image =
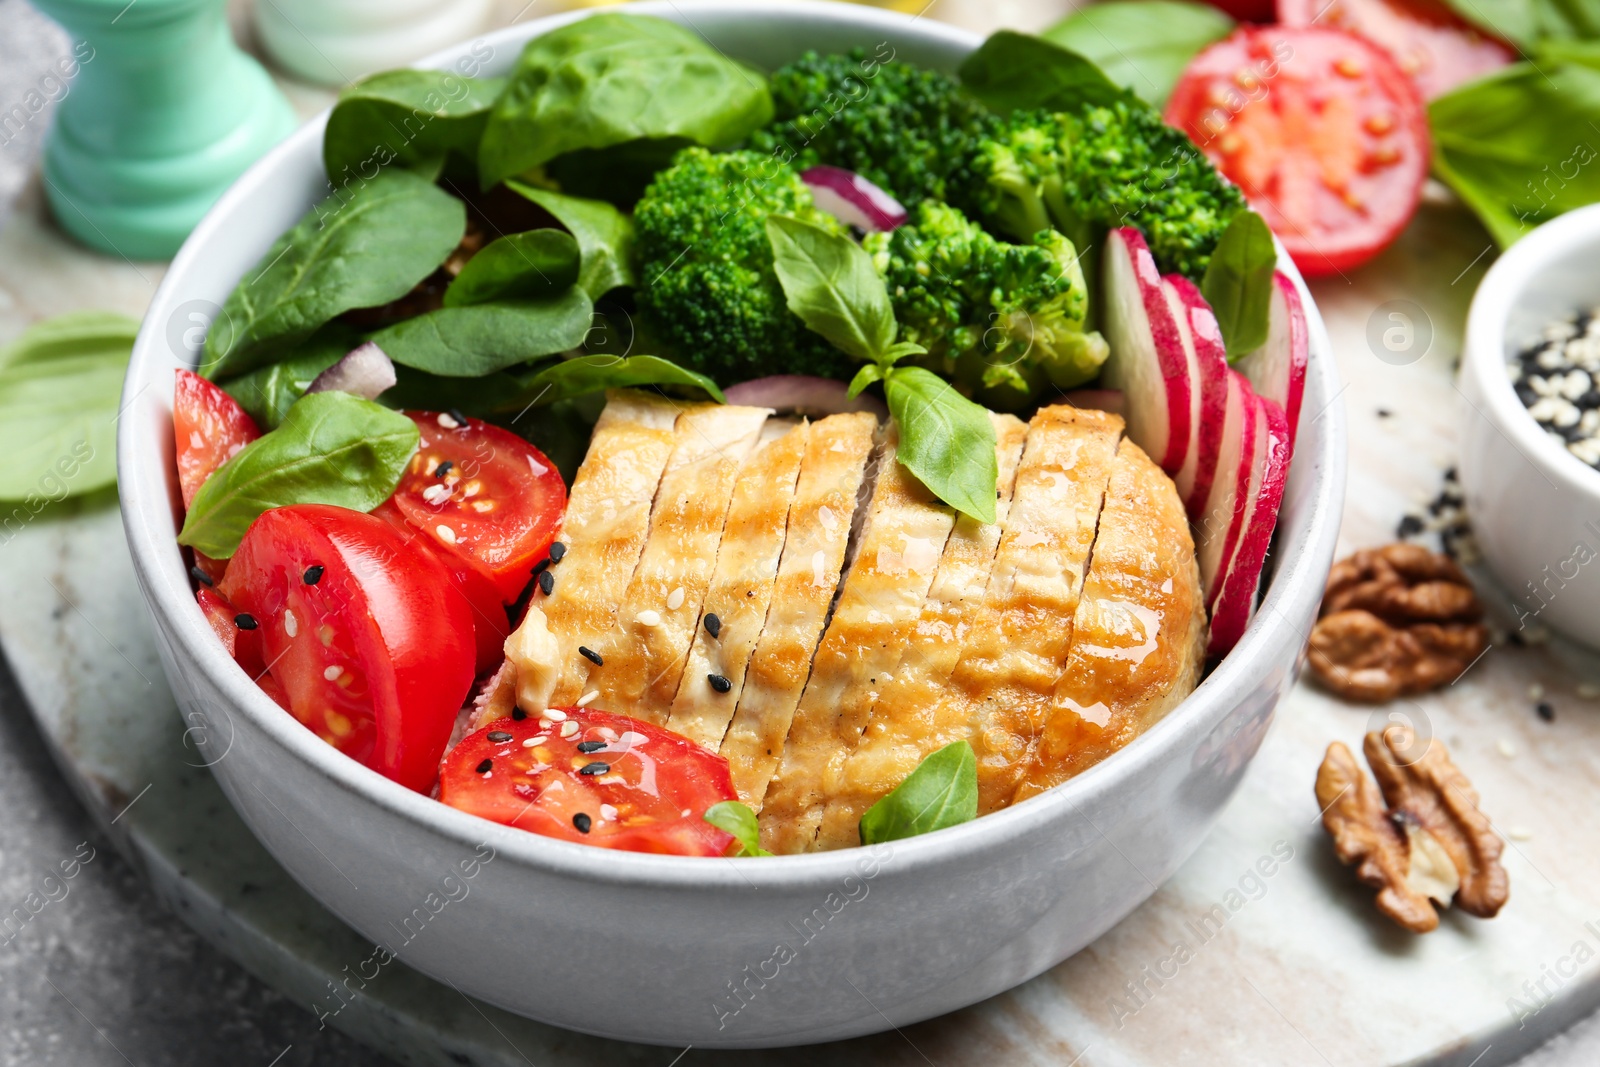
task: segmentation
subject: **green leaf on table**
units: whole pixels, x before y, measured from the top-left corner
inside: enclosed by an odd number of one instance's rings
[[[1212,255],[1202,281],[1201,290],[1216,316],[1230,359],[1236,359],[1260,347],[1267,339],[1269,313],[1277,252],[1270,229],[1258,213],[1246,209],[1237,213],[1230,221]]]
[[[343,392],[331,391],[307,395],[295,404],[281,426],[244,447],[206,480],[189,509],[177,540],[217,560],[231,557],[252,522],[265,510],[294,504],[321,503],[367,512],[389,498],[419,443],[417,424],[403,414]]]
[[[608,202],[563,194],[511,180],[505,184],[512,190],[539,205],[557,219],[576,239],[580,252],[579,283],[595,301],[615,287],[636,285],[632,265],[634,230],[631,218]]]
[[[520,390],[500,410],[517,410],[531,405],[544,406],[602,390],[653,385],[681,386],[703,391],[718,403],[726,403],[723,393],[709,377],[657,356],[641,355],[622,358],[611,355],[586,355],[564,360],[551,365],[523,378]]]
[[[539,229],[502,236],[492,241],[469,259],[444,292],[442,301],[445,307],[459,307],[501,300],[554,296],[574,285],[579,277],[579,245],[572,235],[555,229]]]
[[[871,256],[852,239],[789,216],[773,215],[766,219],[766,231],[773,250],[775,271],[784,291],[788,307],[806,326],[846,353],[862,361],[878,361],[895,343],[897,325],[885,283],[873,268]]]
[[[761,857],[774,855],[759,846],[759,828],[756,814],[749,806],[737,801],[723,801],[708,808],[702,816],[705,822],[733,836],[741,847],[740,856]]]
[[[324,135],[323,158],[329,181],[338,187],[373,176],[379,168],[397,164],[435,177],[443,166],[475,168],[478,146],[492,105],[505,86],[505,78],[472,79],[450,71],[401,69],[372,74],[343,90],[330,113]]]
[[[387,326],[370,337],[394,362],[442,376],[462,377],[486,375],[528,361],[580,347],[591,326],[593,307],[588,295],[574,284],[556,296],[534,300],[506,300],[461,307],[445,307]]]
[[[916,367],[895,367],[884,376],[885,399],[899,431],[896,458],[939,499],[958,511],[984,523],[995,523],[998,471],[995,430],[988,411],[962,395],[946,381],[927,369]]]
[[[976,755],[968,741],[958,740],[930,754],[893,790],[868,809],[860,821],[861,844],[868,845],[907,838],[961,824],[976,819],[978,803]]]
[[[1236,23],[1212,5],[1181,0],[1116,0],[1083,7],[1041,34],[1043,38],[1097,64],[1107,77],[1156,107],[1162,108],[1189,61],[1204,48],[1230,34]]]
[[[337,321],[328,325],[303,342],[278,362],[220,383],[222,388],[239,403],[264,432],[280,425],[295,402],[301,398],[317,376],[362,342],[361,333]]]
[[[731,146],[773,119],[772,101],[763,74],[726,57],[692,31],[655,17],[608,13],[575,21],[527,42],[506,89],[493,108],[479,148],[480,180],[486,188],[576,150],[603,148],[643,139],[684,138],[709,147]]]
[[[85,311],[59,316],[31,327],[0,351],[0,450],[7,458],[0,470],[0,500],[24,502],[33,513],[46,503],[89,492],[115,483],[115,442],[121,392],[139,322],[111,312]]]
[[[277,360],[335,317],[352,309],[380,306],[402,297],[434,271],[457,246],[466,228],[464,203],[409,171],[390,168],[371,179],[354,184],[318,204],[276,242],[259,263],[249,269],[225,302],[207,337],[199,372],[212,380],[237,376]]]
[[[1057,44],[1029,35],[1003,29],[992,35],[959,66],[962,87],[998,114],[1005,115],[1017,110],[1074,111],[1084,105],[1109,105],[1129,95],[1092,61]]]

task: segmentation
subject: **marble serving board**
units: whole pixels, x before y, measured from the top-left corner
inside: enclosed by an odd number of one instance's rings
[[[1586,817],[1600,806],[1600,703],[1584,697],[1600,679],[1600,658],[1534,633],[1535,642],[1501,640],[1456,684],[1425,698],[1376,710],[1346,705],[1303,683],[1285,701],[1235,800],[1193,858],[1124,922],[1072,959],[1012,992],[940,1019],[819,1050],[688,1055],[683,1062],[814,1063],[984,1064],[1006,1062],[1117,1067],[1277,1064],[1489,1066],[1509,1061],[1600,1005],[1600,856]],[[86,805],[177,913],[261,978],[336,1027],[409,1064],[670,1064],[683,1051],[619,1044],[553,1029],[478,1003],[403,966],[391,966],[356,994],[334,990],[372,948],[295,885],[238,820],[198,756],[196,726],[179,718],[156,659],[153,631],[136,590],[112,493],[48,508],[0,536],[0,642],[60,767]],[[1342,538],[1345,550],[1392,540],[1398,522],[1434,497],[1452,460],[1463,401],[1452,383],[1467,303],[1493,252],[1481,230],[1457,208],[1435,197],[1395,247],[1362,271],[1312,285],[1339,358],[1351,435],[1351,471]],[[1447,741],[1506,841],[1512,900],[1490,923],[1448,913],[1437,933],[1413,938],[1382,919],[1321,834],[1312,783],[1323,749],[1335,738],[1352,745],[1389,714],[1406,718]],[[38,319],[82,306],[143,313],[163,266],[101,258],[67,243],[44,216],[36,181],[27,186],[0,234],[0,343]],[[971,29],[1048,23],[1059,5],[947,3]],[[1506,596],[1483,579],[1503,629],[1515,624]],[[290,87],[303,111],[321,107],[325,94]],[[1538,699],[1554,707],[1553,722],[1534,714]]]

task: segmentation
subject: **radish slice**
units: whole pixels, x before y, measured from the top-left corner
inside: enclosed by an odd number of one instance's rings
[[[868,411],[883,419],[889,417],[885,405],[876,397],[862,394],[853,399],[848,398],[848,384],[836,380],[812,376],[782,375],[751,380],[729,387],[724,394],[729,404],[772,408],[781,413],[818,416],[847,412]]]
[[[307,394],[328,391],[341,391],[371,400],[397,383],[397,376],[392,361],[375,343],[365,342],[352,350],[317,376],[307,390]]]
[[[1225,564],[1231,555],[1237,529],[1242,529],[1247,507],[1247,495],[1255,449],[1255,396],[1245,377],[1230,369],[1227,375],[1227,391],[1222,436],[1214,478],[1204,507],[1199,514],[1191,516],[1204,595],[1208,609],[1213,602]]]
[[[1248,495],[1248,517],[1222,579],[1212,609],[1209,654],[1217,657],[1229,651],[1241,638],[1254,612],[1261,575],[1283,495],[1289,465],[1290,439],[1286,415],[1276,401],[1257,396],[1254,458]]]
[[[1287,421],[1289,450],[1292,454],[1298,426],[1308,362],[1308,324],[1300,297],[1291,280],[1281,272],[1275,274],[1269,314],[1269,335],[1263,346],[1239,359],[1236,367],[1247,377],[1258,394],[1275,401],[1282,407]]]
[[[1102,371],[1101,385],[1124,393],[1128,436],[1171,475],[1184,466],[1190,442],[1192,407],[1188,357],[1176,318],[1165,294],[1156,264],[1140,232],[1124,227],[1110,232],[1106,241],[1104,259],[1106,318],[1105,336],[1111,351]]]
[[[1189,350],[1193,356],[1192,396],[1193,428],[1190,453],[1175,479],[1179,493],[1192,519],[1203,511],[1213,483],[1222,436],[1228,389],[1228,368],[1225,345],[1215,315],[1197,286],[1181,275],[1171,274],[1164,279],[1164,288],[1177,297],[1182,306],[1178,322],[1192,342]]]
[[[844,223],[866,232],[893,230],[907,221],[908,214],[905,208],[891,195],[865,178],[849,170],[827,165],[817,165],[802,171],[801,178],[810,187],[816,206]]]
[[[1102,411],[1123,416],[1125,409],[1125,398],[1120,391],[1108,389],[1086,388],[1068,391],[1064,395],[1064,401],[1072,406],[1084,409]]]

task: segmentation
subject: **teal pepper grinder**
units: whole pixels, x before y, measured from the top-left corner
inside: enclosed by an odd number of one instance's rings
[[[234,44],[225,17],[225,0],[33,0],[39,9],[65,27],[79,42],[74,53],[80,69],[69,93],[60,103],[44,155],[46,192],[58,222],[75,237],[98,250],[136,259],[170,258],[217,197],[253,162],[297,125],[295,113],[263,68]]]

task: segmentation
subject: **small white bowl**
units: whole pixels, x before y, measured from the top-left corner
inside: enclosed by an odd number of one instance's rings
[[[1312,333],[1305,413],[1280,521],[1273,575],[1259,616],[1236,648],[1188,700],[1130,746],[1057,789],[977,821],[889,846],[767,859],[699,859],[614,852],[541,837],[483,821],[398,786],[331,749],[278,708],[229,659],[198,611],[175,538],[178,525],[170,406],[174,368],[194,365],[189,316],[220,303],[238,280],[325,189],[319,150],[325,116],[310,122],[243,176],[201,223],[172,264],[140,332],[127,381],[119,433],[120,500],[136,573],[157,627],[163,664],[182,710],[205,724],[206,752],[222,787],[253,832],[308,891],[353,927],[430,976],[514,1012],[592,1034],[684,1047],[757,1047],[815,1042],[871,1033],[950,1011],[1012,988],[1084,947],[1146,899],[1196,848],[1235,789],[1296,671],[1333,556],[1344,487],[1345,440],[1335,367],[1322,323],[1301,284]],[[776,0],[760,4],[668,0],[629,8],[691,25],[728,54],[770,69],[806,50],[894,49],[900,58],[950,71],[979,42],[955,28],[866,7]],[[482,74],[505,73],[526,40],[571,19],[571,15],[530,22],[441,53],[426,64],[440,68],[491,50]],[[383,956],[350,961],[353,991]]]
[[[1460,379],[1463,424],[1459,475],[1467,508],[1482,553],[1510,595],[1519,628],[1544,624],[1592,647],[1600,649],[1600,472],[1578,459],[1540,427],[1516,395],[1507,370],[1520,351],[1540,338],[1546,325],[1600,305],[1600,204],[1570,212],[1540,226],[1505,252],[1483,277],[1470,307]]]

